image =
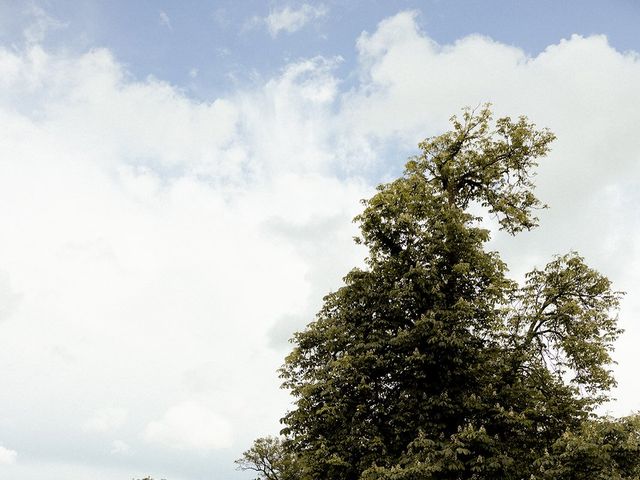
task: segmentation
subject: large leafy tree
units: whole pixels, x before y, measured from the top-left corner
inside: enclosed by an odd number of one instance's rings
[[[554,134],[537,128],[524,117],[493,120],[488,106],[477,111],[465,110],[460,118],[452,117],[452,131],[420,143],[421,154],[409,160],[402,178],[381,186],[356,219],[362,231],[358,240],[370,249],[365,268],[349,271],[342,288],[326,296],[315,321],[294,336],[294,347],[281,370],[283,386],[291,391],[296,406],[283,417],[283,440],[259,439],[241,460],[241,467],[260,466],[260,449],[267,446],[277,473],[258,476],[269,480],[514,479],[548,478],[549,472],[564,472],[569,447],[588,432],[586,443],[602,441],[603,423],[593,424],[593,408],[604,401],[614,381],[609,370],[611,346],[620,332],[614,318],[620,294],[612,290],[609,280],[587,266],[576,252],[556,257],[544,268],[531,271],[522,286],[506,277],[507,268],[496,253],[484,250],[490,234],[474,211],[483,210],[496,218],[503,229],[512,234],[537,226],[536,209],[544,207],[533,193],[533,172],[537,159],[546,155]]]

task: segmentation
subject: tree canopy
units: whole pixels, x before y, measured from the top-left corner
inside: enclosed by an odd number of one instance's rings
[[[283,416],[281,438],[259,438],[238,462],[240,468],[256,470],[259,480],[403,480],[639,478],[638,421],[635,417],[617,420],[597,418],[593,409],[607,399],[607,392],[615,383],[610,370],[612,344],[621,332],[615,321],[621,293],[613,290],[608,279],[589,267],[575,251],[554,257],[544,268],[531,270],[522,286],[507,277],[507,267],[496,252],[484,250],[490,234],[475,211],[483,210],[497,219],[501,228],[513,235],[537,226],[536,210],[545,207],[534,194],[533,178],[537,160],[547,154],[554,135],[546,129],[539,129],[525,117],[493,119],[488,105],[476,111],[465,109],[460,117],[452,117],[452,130],[419,143],[420,154],[409,160],[401,177],[380,187],[355,220],[362,230],[357,240],[369,249],[366,266],[348,272],[340,289],[327,295],[316,319],[293,337],[294,347],[280,371],[284,386],[294,396],[294,408]],[[580,472],[601,472],[590,477]]]

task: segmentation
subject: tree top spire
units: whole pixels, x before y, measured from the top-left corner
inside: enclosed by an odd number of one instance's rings
[[[546,207],[534,196],[533,169],[537,166],[536,159],[546,155],[555,135],[546,129],[538,129],[524,116],[520,116],[516,122],[509,117],[503,117],[493,122],[489,103],[478,109],[464,108],[461,117],[451,116],[452,130],[441,135],[428,138],[419,144],[422,153],[406,164],[405,175],[424,175],[445,197],[450,206],[466,209],[471,202],[476,201],[489,208],[490,213],[497,215],[502,228],[512,234],[535,227],[538,221],[531,211]]]

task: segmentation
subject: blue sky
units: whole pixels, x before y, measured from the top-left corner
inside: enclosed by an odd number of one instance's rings
[[[80,52],[93,47],[108,47],[137,79],[152,75],[182,87],[195,97],[210,100],[242,84],[272,75],[289,61],[318,55],[343,57],[343,72],[350,72],[356,59],[354,41],[362,31],[373,31],[380,20],[403,10],[415,10],[420,12],[417,22],[430,37],[443,45],[472,33],[486,35],[497,41],[518,47],[534,56],[551,44],[575,34],[587,35],[605,33],[611,45],[619,50],[640,50],[637,26],[640,22],[640,10],[633,0],[595,1],[570,0],[559,2],[551,0],[512,2],[508,0],[394,1],[328,1],[320,4],[328,11],[292,34],[283,31],[271,39],[266,27],[255,22],[256,17],[264,18],[285,6],[298,7],[302,2],[283,4],[271,1],[161,1],[141,0],[133,2],[122,0],[82,1],[51,0],[40,3],[33,1],[65,27],[51,29],[46,38],[51,46]],[[31,11],[21,2],[4,1],[1,7],[2,21],[1,40],[8,43],[20,43],[23,29],[32,21]]]
[[[357,230],[351,221],[377,184],[398,174],[420,140],[448,129],[448,119],[464,106],[492,102],[497,115],[528,115],[537,125],[550,127],[558,137],[550,156],[539,165],[538,194],[551,208],[541,213],[541,228],[512,238],[495,231],[490,247],[501,252],[515,279],[557,254],[576,249],[627,293],[619,317],[625,332],[616,349],[617,399],[603,409],[618,416],[640,408],[640,384],[635,367],[638,361],[640,286],[640,150],[636,129],[640,122],[640,6],[634,1],[369,1],[285,2],[0,0],[0,387],[0,478],[19,480],[112,480],[149,475],[170,480],[247,479],[232,463],[255,437],[277,432],[290,398],[279,387],[276,371],[290,347],[286,339],[312,319],[323,298],[366,253],[351,241]]]

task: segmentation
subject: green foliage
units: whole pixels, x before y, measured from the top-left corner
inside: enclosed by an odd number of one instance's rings
[[[236,460],[239,470],[249,470],[257,473],[256,480],[296,480],[298,477],[298,469],[295,464],[295,458],[284,451],[281,439],[273,437],[264,437],[256,440],[251,448],[243,454],[242,458]]]
[[[620,419],[602,418],[585,422],[577,432],[567,432],[555,442],[549,452],[539,462],[542,471],[536,478],[542,480],[609,480],[640,479],[640,415],[635,415]]]
[[[420,143],[421,154],[408,162],[403,177],[381,186],[356,219],[362,230],[357,240],[368,247],[367,268],[349,271],[340,290],[327,295],[315,321],[293,337],[295,345],[280,372],[284,387],[291,391],[296,406],[283,417],[283,440],[259,439],[240,461],[241,468],[257,470],[261,479],[346,480],[527,479],[568,466],[561,439],[585,435],[592,408],[603,401],[614,382],[609,370],[611,345],[619,334],[615,319],[620,293],[611,290],[610,281],[592,269],[575,252],[554,258],[544,269],[531,271],[522,287],[506,277],[507,268],[496,252],[484,251],[490,233],[470,211],[474,205],[482,205],[512,235],[537,225],[535,210],[544,207],[533,193],[533,171],[537,158],[545,155],[555,136],[546,130],[539,130],[525,118],[492,120],[488,106],[477,112],[465,110],[461,119],[452,117],[452,131]]]

